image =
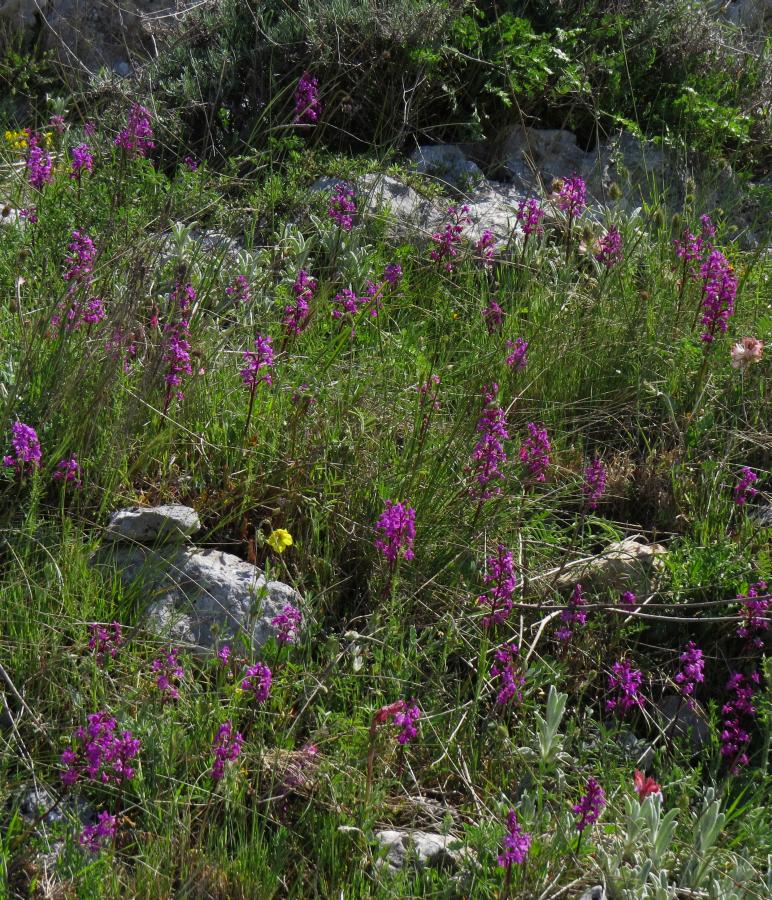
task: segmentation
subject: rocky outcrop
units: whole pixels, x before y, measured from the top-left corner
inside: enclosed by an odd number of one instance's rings
[[[78,73],[95,72],[103,66],[120,75],[128,75],[131,71],[130,61],[135,53],[149,52],[152,47],[149,32],[153,20],[179,14],[181,9],[188,4],[169,0],[51,0],[0,0],[0,21],[11,32],[32,33],[39,26],[42,47],[55,51],[66,65],[73,66]]]
[[[108,525],[105,542],[94,558],[94,564],[104,569],[117,571],[125,589],[145,605],[147,626],[162,636],[204,653],[214,651],[223,643],[241,636],[247,637],[254,652],[277,633],[270,620],[281,613],[287,602],[300,608],[301,598],[293,588],[279,581],[268,580],[257,567],[229,553],[186,545],[182,542],[201,527],[195,510],[179,506],[162,506],[144,509],[135,507],[114,513]]]
[[[663,545],[648,543],[638,535],[611,544],[602,552],[590,558],[568,564],[556,579],[553,586],[561,593],[569,593],[576,583],[580,583],[585,594],[598,594],[634,592],[641,601],[654,589],[664,570],[663,557],[667,554]],[[548,579],[539,583],[550,583]]]
[[[482,181],[484,177],[482,172],[476,163],[469,159],[460,146],[452,144],[441,144],[437,145],[421,145],[410,155],[411,163],[417,172],[431,176],[444,183],[463,188],[469,188]]]
[[[730,0],[730,2],[724,5],[724,15],[732,22],[754,32],[772,32],[772,0]]]
[[[376,217],[384,211],[393,216],[397,231],[430,233],[441,225],[443,213],[442,207],[431,200],[424,197],[412,188],[390,176],[372,174],[363,177],[358,188],[359,197],[363,202],[363,213]],[[322,183],[322,189],[328,186]],[[328,181],[329,186],[334,183]]]
[[[427,867],[443,870],[454,873],[473,865],[475,860],[472,852],[453,836],[424,831],[390,830],[377,831],[375,837],[385,854],[380,861],[382,866],[395,873],[411,863],[420,868]]]
[[[189,507],[181,505],[163,505],[155,507],[133,507],[117,511],[111,515],[104,536],[105,540],[114,542],[119,541],[127,542],[154,543],[158,542],[171,543],[184,541],[201,529],[201,525],[196,511]]]
[[[370,174],[347,186],[355,188],[360,215],[376,217],[388,212],[391,230],[397,239],[427,238],[444,227],[448,204],[467,205],[471,222],[464,235],[474,243],[489,229],[498,241],[518,240],[519,230],[514,214],[519,201],[529,197],[548,197],[554,180],[578,173],[587,183],[588,201],[585,217],[596,222],[607,221],[610,212],[631,213],[645,203],[661,203],[674,212],[681,209],[694,176],[679,159],[664,147],[625,131],[600,143],[592,152],[580,148],[573,132],[557,129],[539,129],[519,126],[507,129],[496,143],[501,158],[493,161],[486,145],[422,145],[410,156],[413,169],[444,185],[447,195],[444,199],[430,198],[390,175]],[[755,247],[766,237],[754,231],[757,220],[764,221],[763,213],[748,203],[738,208],[736,198],[744,195],[730,166],[726,165],[711,172],[709,185],[706,177],[695,179],[703,210],[710,212],[719,205],[733,210],[738,239],[744,246]],[[486,179],[469,154],[480,160],[487,158],[491,170],[507,180]],[[312,185],[313,192],[330,192],[337,180],[323,177]]]
[[[620,190],[623,205],[632,208],[663,194],[677,204],[683,195],[684,184],[675,161],[653,142],[642,140],[627,132],[602,142],[592,151],[581,150],[573,132],[556,129],[539,129],[517,126],[506,131],[501,142],[502,164],[511,177],[524,191],[549,193],[552,181],[578,173],[586,181],[590,198],[603,205],[609,202],[611,185],[615,183]]]

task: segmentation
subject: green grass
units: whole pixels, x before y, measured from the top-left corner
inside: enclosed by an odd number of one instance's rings
[[[510,891],[517,897],[568,895],[606,879],[612,897],[673,896],[635,881],[647,852],[644,838],[623,849],[632,831],[626,812],[637,757],[623,743],[629,733],[655,746],[651,769],[679,823],[661,862],[671,887],[695,887],[717,897],[767,897],[769,696],[760,690],[747,767],[732,776],[720,755],[716,734],[729,671],[764,668],[735,635],[735,596],[770,571],[769,534],[731,501],[740,466],[753,466],[769,495],[769,357],[743,374],[731,369],[729,347],[744,334],[770,340],[769,260],[727,242],[723,221],[716,240],[734,263],[740,286],[729,333],[705,349],[696,326],[700,286],[689,283],[681,299],[673,230],[656,208],[631,221],[611,207],[606,218],[623,232],[625,262],[607,272],[566,240],[560,221],[486,272],[465,248],[451,274],[432,263],[422,241],[395,246],[385,222],[359,222],[349,235],[337,230],[308,188],[317,175],[377,167],[379,160],[348,162],[312,150],[277,159],[264,155],[236,175],[123,161],[100,133],[95,171],[79,186],[67,177],[62,151],[81,137],[76,128],[54,147],[59,171],[35,202],[39,224],[3,227],[0,260],[1,403],[6,446],[16,417],[36,428],[44,451],[41,471],[23,479],[2,470],[0,652],[8,711],[0,732],[0,794],[9,822],[0,846],[0,883],[9,897],[40,892],[35,839],[12,812],[18,788],[33,777],[59,791],[60,754],[89,713],[105,708],[143,742],[136,777],[119,790],[91,783],[77,789],[94,806],[120,816],[116,842],[95,857],[80,852],[73,823],[60,826],[67,841],[59,878],[77,897],[496,896],[505,879],[496,862],[507,810],[513,805],[534,842],[526,865],[513,871]],[[161,704],[150,667],[165,645],[140,627],[144,601],[88,562],[110,511],[129,502],[181,501],[195,506],[205,524],[204,542],[246,557],[252,540],[257,565],[300,589],[309,607],[302,641],[286,649],[271,641],[262,654],[275,675],[271,699],[257,711],[237,689],[240,671],[184,655],[186,674],[178,703]],[[665,618],[631,621],[597,608],[567,650],[538,626],[557,598],[538,596],[529,579],[637,531],[668,544],[667,573],[652,609]],[[706,652],[706,680],[697,693],[713,734],[698,754],[642,713],[620,723],[604,713],[610,667],[624,656],[640,667],[651,703],[672,690],[678,655],[691,638]],[[375,865],[374,830],[391,825],[447,829],[474,850],[479,864],[458,884],[449,873],[407,871],[393,878]],[[61,278],[71,233],[87,230],[98,248],[93,290],[106,302],[105,322],[61,335],[49,324],[68,287]],[[510,437],[501,494],[479,506],[468,494],[482,387],[497,381]],[[194,374],[184,379],[184,400],[166,402],[163,332],[175,280],[193,283],[199,297],[190,318]],[[492,633],[484,631],[475,598],[484,591],[485,559],[499,541],[513,550],[523,593],[510,619]],[[387,499],[409,501],[416,510],[416,559],[400,563],[393,581],[373,545],[375,523]],[[421,706],[420,739],[400,750],[389,727],[379,733],[372,795],[365,804],[370,721],[376,708],[413,697]],[[331,318],[332,296],[349,285],[360,291],[396,258],[405,275],[375,318],[360,313],[354,326]],[[509,711],[497,708],[492,654],[507,639],[530,651],[523,702]],[[276,352],[272,386],[260,384],[246,434],[249,398],[238,372],[256,333],[272,335]],[[300,266],[320,280],[307,331],[283,340],[280,318]],[[274,752],[299,750],[312,742],[318,750],[310,783],[277,802]],[[545,483],[530,483],[517,455],[529,421],[547,425],[553,459]],[[535,731],[552,684],[569,696],[557,756],[541,759]],[[609,802],[601,820],[578,844],[571,809],[590,774],[602,780]],[[244,751],[218,786],[209,779],[212,739],[227,718],[247,736]],[[708,789],[714,788],[727,822],[694,874],[695,826]],[[103,671],[87,650],[89,622],[123,622],[128,643]],[[609,467],[608,493],[594,514],[582,508],[582,470],[597,453]],[[207,250],[175,226],[179,221],[243,236],[242,256]],[[1,163],[4,186],[15,207],[34,202],[9,150]],[[52,481],[55,464],[75,451],[85,471],[80,490]],[[138,353],[129,370],[104,346],[116,329],[132,336]],[[250,275],[252,301],[235,308],[224,289],[240,271]],[[506,368],[507,340],[529,339],[528,366],[519,373]],[[488,334],[482,312],[494,296],[508,314],[500,333]],[[279,557],[264,542],[274,528],[288,528],[295,544]],[[436,410],[417,390],[434,374],[440,375]],[[693,226],[702,209],[686,209],[683,218]]]

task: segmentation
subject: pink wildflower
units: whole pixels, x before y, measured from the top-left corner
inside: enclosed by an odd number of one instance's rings
[[[753,337],[743,337],[741,340],[733,345],[730,351],[732,368],[739,369],[743,371],[753,364],[760,362],[763,356],[764,344],[763,342]]]
[[[429,257],[434,261],[440,263],[447,272],[453,272],[453,261],[458,255],[464,229],[470,222],[468,206],[464,205],[459,208],[455,206],[450,206],[447,211],[449,221],[445,224],[442,232],[435,232],[432,236],[434,247]]]
[[[374,542],[377,549],[381,551],[392,567],[396,564],[397,559],[400,554],[408,561],[414,558],[413,546],[415,537],[415,510],[406,504],[387,500],[385,509],[377,521],[375,528],[379,533]]]
[[[503,848],[498,857],[498,866],[509,870],[513,864],[523,864],[530,849],[532,839],[530,834],[523,831],[517,820],[515,809],[510,809],[507,815],[507,830],[502,843]]]
[[[506,365],[509,367],[519,371],[525,368],[528,361],[527,352],[529,344],[524,338],[518,337],[515,342],[507,339],[506,346],[511,351],[506,358]]]
[[[525,465],[532,479],[537,482],[542,482],[546,480],[546,472],[550,464],[551,447],[546,428],[531,422],[527,426],[529,435],[523,443],[519,452],[520,459]]]
[[[498,544],[496,554],[487,558],[486,563],[486,571],[483,577],[484,584],[489,585],[487,592],[477,597],[478,606],[488,607],[489,612],[482,619],[483,627],[488,627],[501,624],[508,618],[513,606],[513,598],[517,583],[514,568],[513,554],[502,544]]]
[[[214,758],[210,774],[213,781],[218,782],[224,777],[225,763],[235,761],[240,755],[244,740],[240,732],[235,731],[231,722],[226,720],[219,728],[213,743],[213,750]]]
[[[245,673],[246,677],[242,680],[241,685],[242,691],[251,693],[254,702],[259,703],[264,703],[269,697],[272,684],[272,674],[270,669],[266,664],[258,663],[247,668]]]

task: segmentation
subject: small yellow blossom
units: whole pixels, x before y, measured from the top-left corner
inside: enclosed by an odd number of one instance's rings
[[[273,530],[267,540],[267,544],[278,553],[283,553],[285,549],[293,545],[293,539],[291,534],[285,529],[280,528]]]
[[[7,129],[4,133],[4,138],[7,144],[14,150],[23,150],[28,146],[27,139],[27,135],[25,131],[21,130],[13,131]]]

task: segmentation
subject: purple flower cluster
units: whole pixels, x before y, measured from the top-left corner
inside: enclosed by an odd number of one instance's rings
[[[103,809],[98,815],[96,824],[85,826],[81,832],[79,839],[79,844],[86,849],[93,853],[98,853],[109,842],[115,837],[117,830],[117,818]]]
[[[693,641],[689,641],[684,652],[680,656],[681,669],[676,675],[674,681],[679,685],[682,692],[689,700],[689,705],[693,706],[693,698],[696,684],[704,682],[704,659],[702,650],[698,648]]]
[[[292,286],[294,301],[284,307],[284,314],[282,322],[286,334],[296,336],[302,333],[306,326],[309,318],[310,306],[318,286],[317,280],[312,277],[302,268],[298,273]]]
[[[527,424],[529,435],[523,443],[519,451],[520,460],[524,463],[532,480],[538,482],[544,482],[546,478],[546,472],[550,464],[550,457],[551,447],[546,428],[531,422]]]
[[[384,267],[383,280],[389,283],[392,287],[396,286],[401,279],[403,274],[401,266],[397,263],[389,263]]]
[[[182,389],[183,377],[192,374],[191,346],[189,340],[189,320],[182,317],[164,324],[164,346],[163,359],[167,366],[167,370],[164,379],[167,386],[164,411],[168,410],[173,395],[176,399],[180,401],[185,397]]]
[[[272,385],[271,369],[273,365],[274,355],[271,337],[258,334],[254,342],[255,350],[243,352],[243,359],[246,364],[240,371],[241,378],[244,385],[254,390],[258,383],[263,382]]]
[[[523,232],[526,236],[526,241],[532,234],[541,235],[543,231],[542,221],[545,215],[545,212],[538,200],[534,198],[526,200],[521,200],[518,204],[515,214],[516,221],[520,224]]]
[[[517,820],[515,809],[510,809],[507,815],[506,832],[502,842],[502,851],[498,857],[498,866],[509,870],[513,863],[522,865],[530,849],[532,839],[531,835],[523,831]]]
[[[474,244],[475,253],[481,264],[485,268],[489,268],[493,265],[497,242],[493,234],[489,229],[485,229],[478,241]]]
[[[731,264],[720,250],[713,249],[700,268],[700,275],[702,279],[702,302],[703,314],[701,322],[705,329],[700,340],[710,343],[714,340],[717,331],[723,333],[727,331],[728,321],[734,311],[737,288],[737,280]]]
[[[701,230],[700,236],[696,236],[687,229],[683,232],[682,239],[675,239],[674,244],[677,257],[684,260],[685,265],[701,258],[704,252],[712,249],[712,240],[716,233],[716,230],[707,214],[700,218]]]
[[[586,828],[593,825],[598,819],[602,810],[606,804],[604,790],[594,778],[590,777],[587,782],[584,795],[577,804],[572,807],[572,812],[579,817],[576,826],[580,834]]]
[[[75,487],[82,487],[82,470],[75,454],[71,455],[60,460],[57,464],[52,477],[55,481],[59,481],[71,484]]]
[[[100,711],[87,716],[88,725],[77,728],[73,735],[73,745],[62,753],[61,762],[66,767],[61,776],[62,782],[69,787],[82,778],[88,778],[106,784],[117,784],[133,778],[135,769],[129,764],[137,755],[140,748],[140,740],[133,737],[130,731],[117,731],[117,721],[104,711]]]
[[[68,246],[69,254],[66,258],[66,268],[62,278],[67,282],[71,282],[70,291],[74,290],[80,285],[90,286],[92,278],[93,267],[96,257],[96,249],[92,239],[87,233],[76,230],[72,232],[71,241]]]
[[[238,274],[233,281],[225,290],[226,294],[234,303],[248,303],[250,299],[250,285],[247,277],[243,274]]]
[[[115,658],[123,642],[121,625],[117,622],[113,622],[109,626],[93,623],[89,626],[90,634],[88,649],[96,655],[96,661],[100,666],[104,666],[108,658]]]
[[[241,681],[241,689],[246,693],[251,693],[254,703],[263,703],[269,698],[272,682],[272,674],[270,669],[267,665],[258,662],[254,665],[247,668],[245,673],[246,677]]]
[[[115,145],[125,152],[129,158],[144,157],[155,147],[153,140],[153,130],[151,124],[151,115],[148,109],[134,102],[130,110],[126,126],[119,132],[114,141]]]
[[[318,80],[307,71],[302,74],[299,80],[294,93],[294,103],[295,107],[294,124],[313,125],[317,123],[322,111],[322,107],[319,97],[319,89]]]
[[[72,164],[70,173],[70,177],[79,181],[85,171],[89,172],[93,172],[93,156],[87,143],[81,143],[71,148],[70,152],[72,159]]]
[[[476,431],[480,436],[472,452],[470,468],[474,473],[475,484],[469,492],[481,502],[501,493],[501,487],[494,483],[503,477],[502,466],[508,461],[503,442],[510,438],[506,426],[506,415],[502,407],[495,401],[498,391],[498,385],[493,384],[490,389],[484,388],[485,407],[476,425]]]
[[[164,703],[179,699],[179,693],[178,686],[185,676],[184,669],[178,660],[179,648],[171,648],[169,652],[154,660],[151,664],[151,671],[157,675],[155,686],[161,693]]]
[[[597,243],[596,251],[594,255],[596,260],[609,269],[623,260],[622,245],[622,238],[620,233],[616,226],[611,226],[603,237],[601,237]]]
[[[621,604],[628,606],[633,606],[637,601],[637,597],[635,593],[630,591],[622,592],[621,599]]]
[[[170,301],[173,308],[177,308],[183,312],[189,310],[192,304],[194,304],[197,298],[197,293],[192,283],[177,280],[173,289],[170,294]]]
[[[518,645],[513,643],[506,643],[496,651],[494,664],[491,668],[491,674],[499,678],[500,683],[496,701],[497,705],[505,705],[516,699],[519,704],[522,700],[522,689],[525,684],[525,676],[518,672],[517,663],[517,658],[519,651]]]
[[[58,312],[51,317],[51,325],[55,328],[63,327],[69,332],[78,330],[82,325],[92,326],[102,320],[106,314],[103,301],[98,297],[92,297],[85,300],[80,298],[89,291],[93,282],[93,269],[97,253],[94,243],[90,236],[84,232],[77,230],[72,233],[63,279],[69,284],[65,300],[58,304]]]
[[[300,610],[291,603],[286,603],[283,607],[281,613],[271,619],[271,625],[278,629],[277,642],[284,644],[291,644],[295,642],[302,622],[302,615]]]
[[[12,425],[12,432],[11,443],[13,454],[3,456],[3,465],[8,468],[12,467],[16,469],[19,474],[30,473],[40,467],[42,456],[41,446],[35,429],[24,423],[16,421]]]
[[[582,608],[585,602],[583,596],[581,584],[576,583],[574,587],[572,594],[568,601],[566,608],[561,611],[560,615],[560,619],[563,624],[555,631],[555,638],[565,644],[570,640],[573,635],[573,630],[572,625],[578,625],[585,626],[587,619],[587,614]]]
[[[392,567],[396,564],[399,554],[408,561],[414,558],[413,546],[415,537],[415,509],[406,504],[387,500],[384,511],[377,520],[375,527],[378,534],[374,542],[376,548],[380,550]]]
[[[558,189],[556,201],[559,208],[567,213],[571,219],[579,216],[586,206],[586,183],[580,176],[575,174],[562,180]]]
[[[582,489],[584,495],[589,509],[594,510],[598,507],[598,502],[604,493],[606,484],[606,469],[599,457],[595,457],[585,470],[584,475],[584,481]]]
[[[328,209],[328,215],[343,231],[351,231],[353,224],[353,218],[356,214],[357,210],[354,198],[354,191],[343,183],[339,183],[335,187]]]
[[[183,163],[190,172],[196,172],[199,167],[199,163],[192,155],[188,155],[183,159]]]
[[[506,358],[506,365],[509,367],[519,371],[525,368],[528,362],[527,353],[529,342],[522,337],[518,337],[515,342],[507,339],[506,346],[511,351]]]
[[[744,621],[738,626],[737,635],[747,640],[750,647],[759,650],[764,649],[764,641],[762,634],[768,630],[770,607],[772,596],[768,590],[768,585],[766,581],[761,580],[750,585],[747,594],[739,594],[737,598],[741,604],[741,613],[744,617]]]
[[[333,309],[331,314],[333,318],[340,319],[345,315],[354,316],[357,312],[362,304],[367,301],[367,297],[359,297],[351,288],[345,288],[334,296],[333,303],[338,305]]]
[[[501,330],[506,314],[498,302],[494,298],[490,298],[483,312],[483,316],[489,336]]]
[[[27,175],[29,184],[37,190],[42,190],[46,183],[52,183],[52,159],[49,153],[42,148],[40,144],[41,139],[40,135],[27,130],[28,151],[26,162]]]
[[[746,466],[741,468],[740,473],[740,479],[734,489],[734,501],[736,505],[743,506],[750,500],[757,495],[758,491],[753,485],[759,479],[755,472]]]
[[[760,683],[759,673],[755,672],[748,676],[735,671],[729,679],[725,688],[734,695],[722,708],[721,753],[730,764],[732,774],[736,774],[740,768],[748,764],[747,748],[750,742],[750,734],[745,728],[746,721],[756,717],[756,709],[753,703],[755,689]]]
[[[399,744],[403,746],[417,737],[418,733],[417,728],[415,724],[422,714],[417,704],[413,703],[412,705],[406,705],[394,715],[393,722],[400,730],[396,739]]]
[[[411,706],[403,700],[399,700],[381,707],[373,715],[371,726],[371,737],[375,735],[377,727],[391,721],[401,730],[397,737],[398,744],[404,745],[418,736],[415,723],[421,716],[419,707],[414,702]]]
[[[213,781],[218,782],[224,777],[225,763],[235,761],[240,754],[244,739],[240,732],[235,731],[231,722],[226,720],[219,728],[212,747],[214,758],[210,774]]]
[[[360,309],[368,308],[370,317],[376,317],[381,309],[383,293],[390,281],[386,279],[379,284],[368,279],[364,295],[358,296],[351,288],[345,288],[333,297],[334,308],[331,313],[333,318],[340,319],[346,316],[354,317]],[[352,328],[351,336],[356,333]]]
[[[434,261],[440,263],[447,272],[453,272],[453,260],[458,254],[464,228],[470,224],[469,211],[468,206],[464,205],[459,208],[455,206],[450,206],[447,211],[449,221],[444,224],[443,232],[436,232],[431,235],[434,247],[430,254],[430,258]]]
[[[477,597],[477,604],[484,607],[488,607],[488,612],[482,619],[483,627],[489,627],[501,624],[507,619],[512,609],[514,593],[516,588],[516,579],[514,568],[513,554],[502,544],[498,544],[496,554],[487,558],[486,563],[486,571],[483,577],[484,584],[489,585],[487,592]]]
[[[609,676],[608,689],[615,695],[607,700],[606,705],[607,710],[612,711],[616,710],[619,715],[623,716],[634,707],[643,708],[644,698],[640,692],[640,688],[643,681],[643,675],[641,671],[633,668],[632,664],[627,660],[622,660],[615,663],[612,667],[612,672]]]

